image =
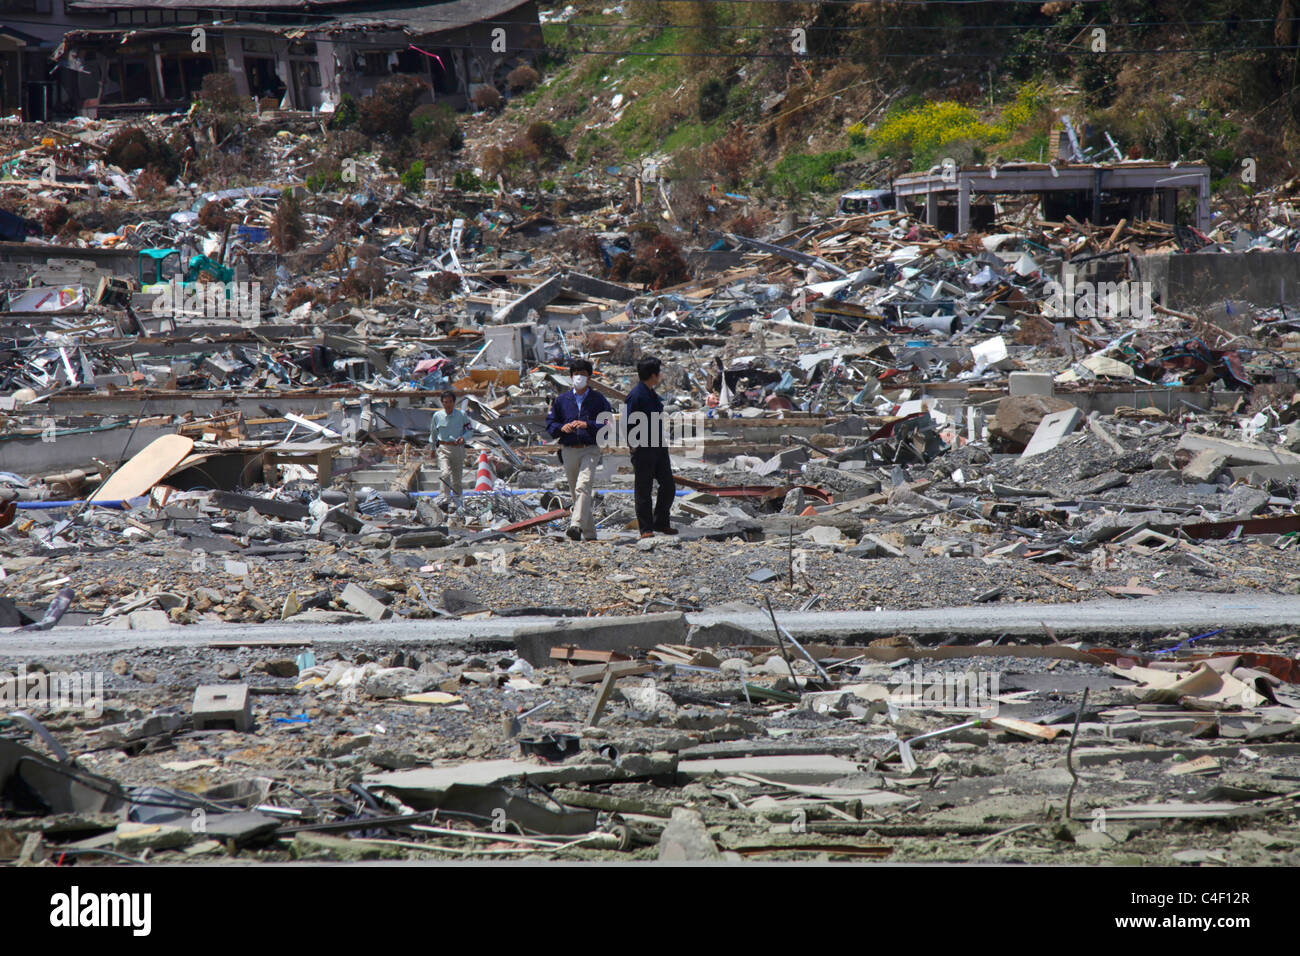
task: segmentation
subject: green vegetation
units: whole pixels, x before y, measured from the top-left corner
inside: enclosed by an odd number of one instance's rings
[[[968,143],[978,152],[984,147],[1008,141],[1033,119],[1046,102],[1045,90],[1038,84],[1026,84],[1019,91],[1014,101],[1002,111],[1000,119],[993,123],[984,123],[976,110],[952,101],[929,102],[918,106],[892,110],[866,140],[883,156],[912,160],[914,168],[925,168],[942,159],[955,144]]]
[[[331,171],[323,171],[310,174],[305,178],[305,185],[308,190],[314,193],[321,193],[342,185],[342,178],[340,169],[335,169]]]
[[[833,171],[836,166],[851,161],[855,155],[847,149],[818,154],[790,153],[780,160],[768,175],[768,184],[777,193],[793,199],[811,193],[824,193],[836,189],[839,185]]]
[[[400,177],[401,184],[408,192],[419,193],[422,189],[425,177],[425,163],[421,160],[416,160]]]
[[[1212,17],[1239,23],[1231,32],[1193,18],[1176,27],[1153,0],[1097,0],[1096,4],[989,4],[958,12],[949,6],[914,4],[888,10],[869,4],[722,4],[697,0],[630,0],[616,15],[583,3],[572,21],[542,25],[547,54],[534,65],[545,82],[536,83],[520,65],[501,122],[506,136],[474,158],[490,174],[532,180],[563,177],[521,158],[518,137],[538,119],[546,122],[568,156],[539,142],[526,151],[560,163],[563,175],[665,155],[671,168],[694,170],[674,183],[674,203],[706,211],[711,186],[748,186],[794,198],[831,192],[861,178],[874,185],[907,168],[927,168],[941,161],[1046,160],[1060,114],[1070,114],[1089,148],[1105,148],[1107,131],[1127,155],[1152,159],[1203,159],[1211,165],[1215,183],[1236,185],[1243,156],[1279,179],[1295,175],[1293,148],[1300,126],[1293,51],[1270,51],[1276,24],[1239,0],[1217,0]],[[809,27],[807,60],[787,60],[785,33],[794,25]],[[1161,49],[1159,57],[1085,55],[1099,43],[1112,50]],[[911,93],[881,114],[882,97],[903,88]],[[717,57],[718,52],[763,54],[751,60]],[[1198,47],[1223,48],[1223,55],[1196,53]],[[835,167],[851,163],[854,171],[837,177]],[[626,50],[615,56],[583,51]],[[406,159],[437,157],[417,151]]]
[[[356,124],[360,115],[359,107],[355,98],[349,93],[344,93],[341,97],[329,122],[329,128],[337,130],[349,128]]]

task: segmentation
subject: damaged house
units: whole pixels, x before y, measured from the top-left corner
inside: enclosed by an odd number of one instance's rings
[[[45,121],[57,114],[70,114],[76,104],[72,95],[76,85],[73,78],[61,76],[63,70],[51,71],[51,59],[69,29],[108,26],[112,21],[109,15],[95,8],[73,13],[67,0],[0,0],[0,116],[19,116],[26,121]]]
[[[82,115],[96,116],[187,107],[207,73],[229,72],[240,95],[273,101],[272,108],[331,111],[345,94],[358,98],[371,93],[380,81],[394,74],[414,75],[426,82],[434,99],[456,107],[465,105],[480,86],[499,80],[513,67],[532,59],[543,47],[537,9],[533,0],[502,0],[404,3],[394,0],[237,0],[218,6],[192,0],[69,0],[67,7],[73,14],[110,12],[110,24],[69,30],[55,57]]]

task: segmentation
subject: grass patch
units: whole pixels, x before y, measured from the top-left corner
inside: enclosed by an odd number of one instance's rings
[[[772,168],[767,177],[768,184],[775,192],[790,198],[796,198],[812,193],[825,193],[836,189],[839,184],[834,172],[835,166],[854,160],[854,153],[849,150],[837,150],[818,154],[792,153],[785,156]]]

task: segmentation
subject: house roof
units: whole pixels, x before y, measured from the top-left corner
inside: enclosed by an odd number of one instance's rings
[[[422,35],[454,30],[499,17],[528,4],[534,0],[455,0],[404,7],[390,0],[369,4],[362,9],[337,9],[343,6],[356,8],[356,0],[222,0],[221,8],[231,10],[230,26],[246,26],[269,32],[332,32],[349,28],[390,29],[401,30],[410,35]],[[213,0],[74,0],[70,7],[85,12],[91,11],[159,9],[165,8],[213,9]],[[304,18],[298,23],[240,23],[239,15],[259,12],[302,13]],[[72,30],[71,35],[83,36],[121,32],[123,28]],[[175,26],[129,28],[138,33],[174,30]]]

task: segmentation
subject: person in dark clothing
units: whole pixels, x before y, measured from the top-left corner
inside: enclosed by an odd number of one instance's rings
[[[573,540],[597,540],[594,516],[593,497],[596,470],[601,460],[600,429],[605,426],[612,414],[608,400],[588,384],[594,367],[587,359],[575,359],[570,366],[573,388],[561,394],[553,401],[546,422],[547,432],[560,443],[560,454],[573,500],[570,525],[566,533]]]
[[[679,533],[670,525],[670,513],[676,490],[670,461],[663,402],[654,390],[662,378],[660,360],[653,358],[646,358],[637,363],[639,383],[629,392],[626,400],[627,434],[634,474],[634,497],[638,524],[642,538],[652,537],[655,532],[673,535]],[[658,494],[652,510],[651,495],[653,483],[658,483]]]

